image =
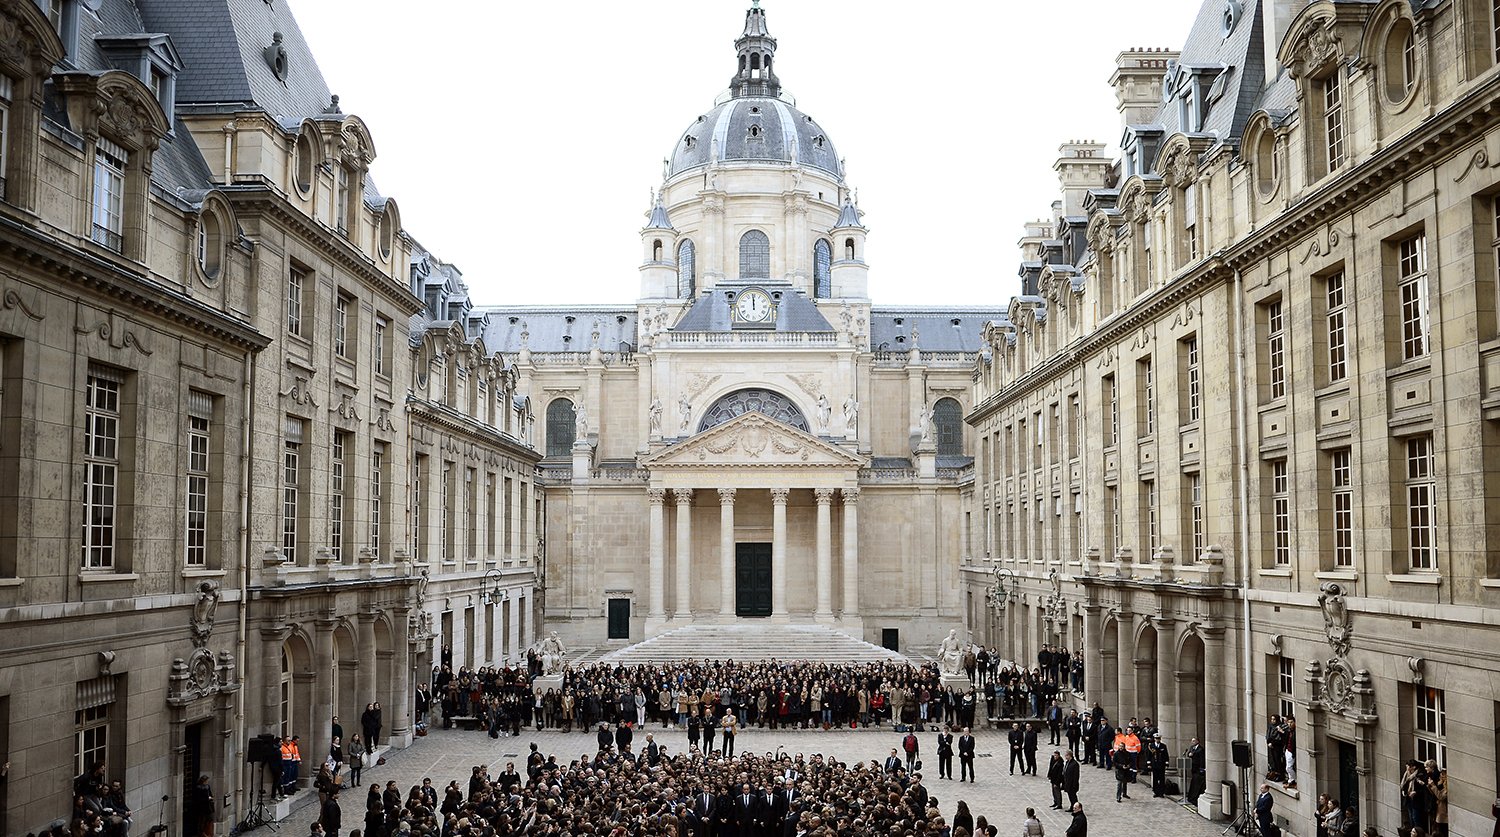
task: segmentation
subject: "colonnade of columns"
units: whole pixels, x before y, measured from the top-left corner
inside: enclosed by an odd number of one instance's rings
[[[816,600],[814,618],[820,621],[834,621],[832,510],[835,500],[842,502],[843,514],[841,553],[842,575],[841,618],[858,617],[858,487],[812,489],[816,505],[815,558]],[[693,607],[693,563],[691,510],[695,489],[673,488],[670,495],[675,505],[675,600],[672,620],[690,621]],[[667,489],[649,488],[649,579],[648,620],[659,624],[666,621]],[[719,540],[720,597],[718,615],[725,620],[735,618],[736,566],[735,502],[742,488],[719,488],[720,521]],[[771,618],[789,619],[787,600],[787,508],[792,488],[768,488],[772,503],[772,565]]]

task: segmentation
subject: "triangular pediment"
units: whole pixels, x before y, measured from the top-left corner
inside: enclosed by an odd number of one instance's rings
[[[866,467],[867,459],[760,413],[748,412],[642,459],[639,465],[649,469],[694,468],[718,466],[744,466],[847,469]]]

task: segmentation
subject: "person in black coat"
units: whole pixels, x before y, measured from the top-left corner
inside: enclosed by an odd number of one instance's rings
[[[319,821],[324,829],[325,834],[335,835],[341,832],[341,810],[338,799],[340,791],[336,787],[331,789],[321,809]]]
[[[765,805],[759,793],[752,789],[750,784],[746,783],[742,785],[740,793],[733,797],[733,819],[738,829],[737,833],[745,837],[753,837],[760,834],[765,817]]]
[[[1101,721],[1096,738],[1097,749],[1099,754],[1098,769],[1109,769],[1113,767],[1113,743],[1115,732],[1112,726],[1106,721]]]
[[[1067,829],[1065,837],[1087,837],[1087,820],[1083,810],[1081,803],[1075,803],[1072,807],[1072,820]]]
[[[717,807],[717,799],[707,786],[698,789],[693,796],[689,820],[693,837],[709,837],[714,831]]]
[[[365,816],[365,834],[372,835],[380,835],[384,829],[384,812],[379,800],[368,804]]]
[[[1254,804],[1254,810],[1257,826],[1261,835],[1268,835],[1272,832],[1273,818],[1273,807],[1274,801],[1270,791],[1270,784],[1262,783],[1259,789],[1259,794]]]
[[[1048,776],[1052,792],[1053,803],[1051,807],[1058,810],[1062,810],[1062,794],[1064,778],[1064,761],[1060,752],[1054,751],[1049,761],[1049,771]]]
[[[1206,789],[1206,753],[1201,743],[1197,738],[1193,738],[1189,747],[1185,753],[1189,757],[1191,765],[1191,774],[1188,779],[1186,794],[1189,803],[1196,807],[1200,797]]]
[[[596,736],[599,751],[609,751],[613,746],[615,739],[613,735],[609,732],[607,724],[601,723]]]
[[[711,833],[716,837],[738,837],[739,833],[736,805],[736,795],[732,793],[728,785],[722,785],[715,802],[713,815],[714,828]],[[751,837],[748,833],[745,837]]]
[[[1023,738],[1023,747],[1026,766],[1026,772],[1033,776],[1037,775],[1038,766],[1037,762],[1038,736],[1035,723],[1028,723]]]
[[[1129,755],[1122,744],[1113,754],[1112,758],[1117,786],[1117,803],[1124,798],[1130,798],[1128,792],[1128,786],[1134,779],[1135,774],[1130,765]]]
[[[361,726],[364,733],[364,738],[367,748],[372,751],[378,746],[378,737],[382,727],[382,711],[379,702],[371,702],[361,716]]]
[[[1077,793],[1079,789],[1080,769],[1080,764],[1070,751],[1064,756],[1062,789],[1068,796],[1070,806],[1077,803]]]
[[[958,751],[960,762],[960,782],[966,775],[971,783],[974,783],[975,740],[968,727],[964,727],[963,733],[958,740]]]
[[[626,723],[622,723],[617,726],[615,734],[615,743],[622,754],[628,750],[633,741],[633,732],[630,726]]]
[[[1024,776],[1026,772],[1023,749],[1025,740],[1025,735],[1019,723],[1013,723],[1007,737],[1010,756],[1010,774],[1014,776],[1018,762],[1020,765]]]
[[[944,730],[939,732],[937,739],[937,749],[939,772],[939,778],[952,779],[953,749],[953,736],[950,731]]]
[[[190,808],[191,816],[191,822],[188,833],[212,835],[215,809],[214,799],[208,774],[201,774],[192,792]]]

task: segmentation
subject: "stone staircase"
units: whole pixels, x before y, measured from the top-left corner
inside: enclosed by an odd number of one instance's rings
[[[910,663],[903,655],[852,637],[835,629],[820,625],[767,624],[694,625],[677,628],[650,639],[604,654],[598,662],[627,665],[710,659],[745,661],[771,660],[855,663],[888,661]]]

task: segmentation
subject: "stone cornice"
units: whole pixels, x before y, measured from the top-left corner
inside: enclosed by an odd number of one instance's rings
[[[149,275],[94,255],[0,213],[0,255],[10,256],[19,263],[51,278],[78,283],[105,296],[189,328],[195,334],[209,336],[238,349],[257,352],[269,345],[271,340],[247,323],[174,291]]]
[[[443,429],[464,434],[472,440],[482,444],[497,446],[505,453],[534,465],[542,460],[542,455],[511,437],[485,424],[443,405],[433,403],[409,394],[406,402],[408,410],[414,418]]]
[[[1484,140],[1484,131],[1500,123],[1500,75],[1492,74],[1482,83],[1465,92],[1462,97],[1345,173],[1303,194],[1293,206],[1269,220],[1266,225],[1250,233],[1223,252],[1223,260],[1231,269],[1246,267],[1280,247],[1286,246],[1318,226],[1347,213],[1378,196],[1393,182],[1420,168],[1440,163],[1451,157],[1457,149],[1470,146],[1475,139]]]
[[[425,303],[410,293],[409,289],[375,268],[370,260],[348,240],[334,231],[324,227],[290,205],[284,197],[267,186],[236,184],[219,187],[238,211],[260,212],[299,235],[303,241],[317,244],[321,252],[378,291],[386,298],[397,305],[408,316],[422,310]]]

